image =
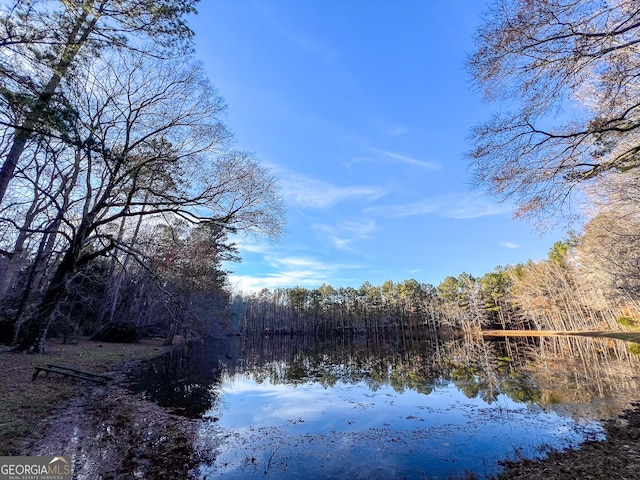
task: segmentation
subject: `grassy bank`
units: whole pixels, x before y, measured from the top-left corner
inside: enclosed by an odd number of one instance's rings
[[[68,399],[80,393],[87,388],[87,384],[54,374],[38,377],[35,381],[31,381],[36,365],[59,364],[82,370],[100,373],[106,373],[127,362],[151,358],[158,355],[172,347],[161,347],[162,340],[149,340],[136,344],[115,344],[100,342],[81,341],[72,345],[64,345],[59,341],[53,340],[47,343],[48,355],[16,354],[6,349],[0,353],[0,455],[15,455],[21,452],[35,427]]]
[[[536,330],[484,330],[480,332],[483,336],[492,337],[513,337],[552,336],[575,336],[602,337],[618,339],[626,341],[640,343],[640,332],[636,331],[617,332],[603,331],[558,331]]]

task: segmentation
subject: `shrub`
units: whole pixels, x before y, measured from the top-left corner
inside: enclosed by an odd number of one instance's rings
[[[628,352],[632,354],[639,355],[640,355],[640,344],[638,343],[629,343],[627,347]]]
[[[634,318],[626,316],[621,316],[616,319],[617,323],[625,327],[637,327],[638,325],[637,321]]]

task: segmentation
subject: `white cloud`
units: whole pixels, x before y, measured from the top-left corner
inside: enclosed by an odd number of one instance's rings
[[[320,209],[331,207],[340,202],[359,197],[371,200],[376,200],[386,194],[386,190],[380,187],[368,186],[336,186],[326,182],[305,176],[296,176],[294,175],[280,180],[282,191],[285,197],[303,207]]]
[[[325,279],[315,279],[304,276],[306,272],[288,272],[286,273],[268,274],[262,277],[247,275],[228,274],[229,282],[233,291],[240,291],[245,293],[256,292],[266,288],[273,290],[277,288],[285,288],[293,286],[299,286],[306,287],[318,285],[318,280],[322,283],[329,280]]]
[[[458,199],[448,206],[443,206],[441,215],[448,218],[459,219],[469,219],[487,216],[497,215],[510,212],[511,208],[481,197],[472,196],[471,198],[462,198]]]
[[[428,199],[426,199],[421,201],[408,204],[394,205],[389,205],[367,208],[364,212],[379,215],[385,217],[402,218],[412,216],[424,215],[436,212],[439,207],[438,203]]]
[[[264,255],[264,261],[272,271],[259,276],[244,274],[229,274],[229,281],[234,291],[253,292],[266,288],[272,289],[296,286],[309,287],[315,287],[325,283],[331,283],[336,277],[336,272],[347,269],[358,269],[363,267],[359,265],[326,263],[311,257],[301,256],[286,256],[280,257],[275,254]]]
[[[520,245],[510,242],[505,242],[507,241],[503,242],[501,244],[504,248],[514,249],[520,248]]]
[[[387,129],[386,132],[388,135],[395,136],[400,136],[408,133],[412,130],[402,125],[397,125],[399,126],[394,126]]]
[[[292,269],[292,268],[299,269],[307,269],[315,271],[324,271],[327,269],[327,265],[315,259],[304,257],[280,257],[270,256],[266,258],[270,265],[274,267]]]
[[[506,213],[511,211],[510,207],[504,204],[499,204],[479,194],[469,194],[465,193],[459,194],[454,193],[430,197],[412,203],[396,205],[391,205],[367,208],[365,212],[387,217],[400,218],[432,214],[436,214],[446,218],[459,219],[469,219]]]
[[[371,239],[373,234],[377,229],[375,222],[372,220],[362,222],[348,221],[341,221],[334,225],[315,225],[311,228],[324,232],[334,245],[338,248],[352,251],[351,244],[359,240]]]
[[[235,245],[242,253],[246,253],[267,254],[271,250],[269,246],[264,244],[260,244],[252,243],[249,239],[238,236],[234,237],[233,241]]]
[[[415,158],[400,154],[383,150],[377,149],[371,149],[372,151],[382,155],[395,161],[414,166],[418,166],[426,169],[434,171],[441,170],[442,166],[438,162],[434,162],[415,159]]]

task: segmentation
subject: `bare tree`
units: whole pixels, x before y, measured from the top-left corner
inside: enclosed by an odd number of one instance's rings
[[[640,166],[640,6],[636,0],[618,0],[610,2],[591,0],[499,0],[494,3],[477,35],[477,46],[468,63],[473,79],[488,100],[503,100],[503,111],[473,130],[472,137],[475,146],[468,156],[474,164],[477,184],[487,187],[501,198],[515,200],[518,204],[517,216],[546,215],[567,204],[566,200],[577,186],[587,184],[606,171],[627,172]]]
[[[640,289],[640,257],[638,253],[640,246],[640,214],[638,208],[640,204],[640,169],[626,172],[611,171],[600,176],[596,184],[587,190],[588,212],[591,218],[585,226],[575,253],[579,268],[578,283],[586,282],[597,287],[600,292],[599,301],[602,305],[609,304],[613,309],[622,305],[629,309],[638,311],[639,306],[637,300]]]
[[[61,1],[45,0],[16,0],[0,9],[0,87],[0,93],[7,107],[14,112],[13,123],[8,122],[4,125],[11,134],[4,160],[0,169],[0,204],[2,202],[29,140],[36,133],[50,133],[66,123],[73,114],[60,94],[60,85],[81,63],[98,54],[104,54],[106,50],[133,50],[163,57],[172,49],[188,46],[192,33],[183,21],[184,15],[194,12],[196,0],[74,0]]]
[[[590,283],[598,287],[605,295],[608,301],[615,305],[620,302],[627,303],[638,298],[640,291],[640,221],[637,214],[629,212],[622,214],[618,211],[602,211],[586,225],[577,253],[580,266],[580,277],[581,281]]]
[[[79,268],[97,258],[118,249],[137,256],[142,253],[130,242],[122,241],[115,234],[123,218],[135,220],[141,218],[156,224],[171,224],[178,219],[195,226],[208,224],[229,232],[250,231],[276,237],[281,232],[283,211],[275,179],[248,154],[228,150],[230,135],[217,118],[225,107],[202,73],[198,65],[164,61],[150,62],[146,56],[136,53],[95,60],[86,74],[86,80],[68,93],[79,113],[75,126],[76,154],[82,155],[82,168],[70,204],[64,214],[66,247],[51,276],[49,283],[20,343],[22,348],[40,352],[56,306],[65,293],[70,276]]]

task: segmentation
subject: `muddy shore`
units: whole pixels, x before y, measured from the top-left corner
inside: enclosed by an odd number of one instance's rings
[[[125,386],[127,373],[141,362],[169,352],[173,347],[164,347],[160,340],[146,340],[137,344],[104,344],[82,340],[75,344],[64,344],[57,340],[47,341],[47,355],[16,354],[8,347],[0,350],[0,370],[5,374],[0,377],[0,455],[71,455],[74,466],[74,479],[128,479],[132,478],[167,479],[186,478],[194,457],[191,451],[195,423],[179,416],[170,414],[158,406],[131,393]],[[35,367],[49,363],[64,365],[83,370],[107,375],[114,380],[103,387],[54,374],[42,375],[32,381]]]
[[[31,455],[52,455],[63,454],[72,456],[74,474],[73,478],[77,480],[140,478],[164,480],[187,479],[189,470],[194,466],[195,457],[191,449],[196,426],[195,421],[168,413],[157,405],[136,397],[123,386],[126,369],[120,369],[116,374],[116,380],[108,385],[92,387],[82,394],[56,410],[39,429],[43,434],[39,439],[33,439],[27,453]]]
[[[509,462],[505,464],[505,471],[496,479],[501,480],[513,479],[530,480],[563,480],[572,479],[589,480],[593,479],[632,480],[640,479],[640,404],[635,404],[634,409],[627,411],[618,418],[605,422],[607,437],[604,441],[588,441],[578,449],[551,453],[543,460],[523,460],[516,462]]]
[[[74,479],[126,479],[135,478],[158,479],[187,479],[191,470],[200,463],[201,458],[193,449],[198,421],[175,415],[133,393],[126,388],[126,373],[140,363],[131,361],[109,371],[114,380],[107,386],[82,385],[71,398],[51,407],[44,420],[33,429],[20,453],[27,455],[56,455],[63,454],[72,456],[74,468]],[[551,453],[543,460],[524,460],[506,463],[504,473],[496,477],[500,480],[513,479],[535,480],[550,479],[640,479],[640,404],[619,418],[606,422],[607,438],[601,442],[587,442],[580,449]],[[31,383],[33,389],[66,386],[68,379],[44,378]],[[157,350],[156,355],[164,352]]]

